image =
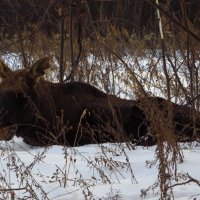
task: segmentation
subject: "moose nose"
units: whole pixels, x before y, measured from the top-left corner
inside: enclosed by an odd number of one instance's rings
[[[10,132],[8,128],[3,128],[1,129],[0,130],[0,141],[4,140],[8,141],[9,140],[14,136],[14,133],[13,135],[11,130]]]

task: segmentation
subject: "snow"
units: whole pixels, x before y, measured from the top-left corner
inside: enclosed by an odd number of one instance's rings
[[[23,190],[14,190],[14,195],[16,199],[51,199],[62,200],[66,199],[70,200],[97,199],[106,200],[110,199],[120,200],[159,199],[160,195],[159,190],[159,186],[156,186],[158,175],[158,163],[155,156],[156,146],[150,147],[144,147],[138,146],[132,149],[124,144],[112,144],[110,143],[98,145],[89,145],[78,147],[70,148],[59,146],[53,146],[46,148],[32,147],[24,144],[21,138],[14,137],[14,139],[8,142],[0,142],[0,153],[1,157],[0,162],[0,190],[12,188],[13,189],[20,188]],[[187,174],[196,180],[200,180],[199,166],[200,164],[200,145],[192,144],[193,145],[181,144],[184,157],[183,163],[178,164],[178,173]],[[178,200],[193,199],[197,200],[200,199],[200,188],[194,181],[190,183],[176,186],[173,190],[174,198]],[[0,193],[0,199],[11,199],[11,195],[10,191],[4,191]],[[188,181],[183,179],[179,178],[179,183]],[[144,194],[149,187],[151,188],[142,197],[142,190]],[[156,164],[150,166],[154,162]]]

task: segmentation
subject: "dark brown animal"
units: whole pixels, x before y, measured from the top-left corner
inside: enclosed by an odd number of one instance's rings
[[[72,146],[92,143],[124,140],[125,133],[129,135],[136,131],[143,119],[140,119],[142,112],[136,105],[133,112],[134,101],[121,99],[111,95],[108,95],[88,84],[77,82],[64,84],[48,82],[40,78],[49,67],[48,58],[43,58],[34,63],[29,70],[23,70],[11,71],[2,61],[0,64],[0,75],[3,79],[0,85],[0,140],[9,140],[15,134],[24,138],[25,142],[33,145],[64,144]]]
[[[15,135],[23,137],[25,142],[32,145],[42,146],[56,144],[74,146],[95,143],[106,142],[137,141],[137,144],[144,144],[151,145],[154,137],[151,137],[146,141],[142,138],[148,134],[147,130],[152,121],[145,109],[142,106],[141,100],[135,101],[122,99],[105,93],[88,84],[77,82],[63,84],[59,83],[53,83],[46,81],[41,78],[49,67],[49,63],[48,58],[42,58],[33,64],[29,70],[21,70],[11,71],[4,63],[0,61],[0,76],[2,79],[0,86],[0,140],[9,140]],[[172,103],[174,126],[174,132],[178,134],[184,134],[191,137],[194,131],[191,124],[192,120],[190,116],[191,109],[186,106],[180,106]],[[166,105],[167,101],[161,98],[155,97],[149,97],[149,100],[157,105],[160,111],[165,112]],[[196,123],[199,128],[200,126],[198,123]],[[186,129],[183,128],[187,125]]]

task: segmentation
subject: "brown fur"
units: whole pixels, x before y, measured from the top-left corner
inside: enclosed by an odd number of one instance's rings
[[[137,140],[139,144],[143,144],[142,136],[146,136],[148,127],[150,122],[142,107],[141,101],[134,101],[122,99],[105,93],[88,84],[77,82],[68,83],[64,84],[47,82],[40,78],[49,66],[47,58],[43,58],[34,63],[30,70],[19,70],[11,72],[8,67],[0,61],[0,69],[3,80],[0,85],[0,111],[1,115],[0,120],[0,140],[9,140],[15,134],[24,138],[24,141],[29,144],[41,146],[53,144],[57,144],[73,146],[93,143],[126,141],[128,139],[133,141]],[[191,136],[193,132],[191,125],[190,115],[185,116],[192,110],[186,106],[181,106],[172,103],[175,132],[181,133],[185,123],[190,124],[189,128],[184,133]],[[160,110],[164,110],[167,101],[161,98],[151,97],[158,105]],[[152,144],[152,137],[145,143],[148,145]],[[4,130],[7,129],[7,134]]]
[[[2,113],[0,121],[0,128],[8,128],[9,132],[8,137],[5,138],[5,132],[0,133],[0,139],[8,139],[14,134],[15,134],[24,138],[25,142],[35,145],[60,144],[66,144],[72,146],[98,142],[121,141],[124,134],[124,125],[129,123],[133,101],[123,100],[114,96],[108,95],[88,84],[82,83],[69,83],[65,84],[55,83],[51,83],[43,80],[39,77],[44,74],[44,70],[47,68],[47,59],[41,59],[32,66],[30,70],[19,70],[11,72],[7,69],[4,70],[5,65],[1,66],[4,75],[2,83],[0,85],[0,112]],[[16,130],[9,134],[13,128]]]

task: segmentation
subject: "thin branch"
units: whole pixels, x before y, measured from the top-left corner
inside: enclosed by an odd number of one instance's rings
[[[60,10],[60,61],[59,66],[60,64],[59,69],[59,79],[60,83],[63,83],[64,69],[64,61],[63,63],[64,55],[64,41],[65,43],[64,36],[64,17],[65,13],[64,11],[64,7],[65,6],[61,5]]]
[[[26,190],[28,188],[10,188],[8,189],[0,189],[0,192],[6,192],[13,191]]]

